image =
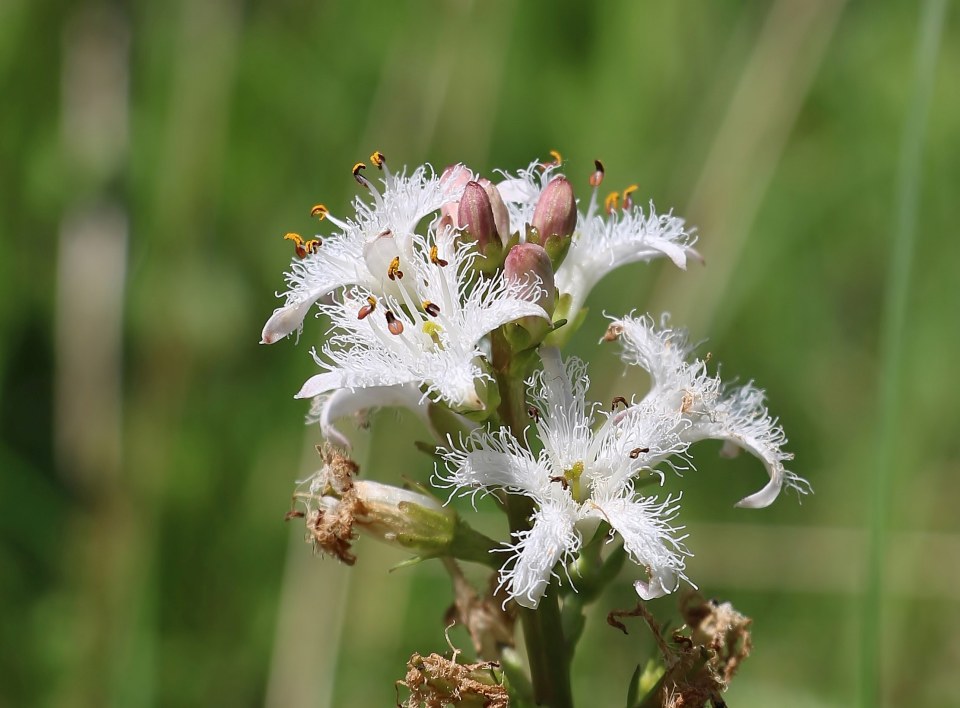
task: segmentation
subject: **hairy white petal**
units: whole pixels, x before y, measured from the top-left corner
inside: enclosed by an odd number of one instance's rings
[[[460,440],[456,447],[450,439],[449,447],[438,450],[446,462],[446,474],[438,471],[435,476],[435,484],[441,487],[458,489],[467,493],[500,488],[525,494],[541,501],[549,494],[551,470],[544,461],[533,457],[531,452],[518,442],[507,429],[503,428],[490,432],[479,429]]]
[[[555,565],[562,559],[569,560],[580,549],[581,538],[574,527],[578,517],[578,505],[568,498],[544,503],[534,514],[531,530],[514,533],[516,543],[506,547],[513,555],[501,571],[500,584],[517,603],[527,608],[536,608],[548,585]]]
[[[604,217],[599,216],[581,217],[569,253],[556,272],[556,284],[561,294],[569,294],[572,299],[570,313],[577,312],[596,283],[613,270],[621,266],[640,261],[648,261],[661,256],[667,256],[680,268],[685,268],[687,255],[695,240],[693,232],[686,229],[684,220],[669,213],[658,215],[651,201],[648,214],[639,206]]]
[[[540,352],[544,367],[542,371],[535,372],[527,382],[532,402],[538,413],[536,424],[540,438],[555,467],[560,470],[570,469],[576,462],[586,462],[590,454],[589,450],[593,437],[591,429],[593,411],[587,412],[585,398],[589,383],[584,362],[574,357],[568,359],[565,364],[561,361],[559,351],[553,347],[541,347]]]
[[[619,328],[623,359],[628,363],[641,366],[651,374],[654,385],[644,402],[661,409],[664,413],[678,416],[675,431],[685,443],[692,443],[706,439],[717,439],[730,442],[752,453],[764,463],[770,481],[763,489],[741,500],[736,506],[754,508],[766,507],[775,500],[784,485],[791,487],[804,494],[810,491],[807,482],[784,468],[783,463],[794,457],[782,449],[787,440],[783,430],[766,409],[763,391],[750,384],[731,388],[725,387],[721,379],[708,373],[706,363],[691,356],[692,349],[685,331],[668,328],[666,316],[658,329],[650,318],[628,316],[613,322],[613,327]]]
[[[683,527],[673,527],[670,523],[676,516],[679,499],[668,498],[661,503],[655,498],[642,498],[633,502],[626,495],[594,500],[595,513],[604,518],[623,539],[624,547],[633,562],[647,569],[649,581],[636,580],[635,587],[643,599],[649,599],[673,592],[677,589],[680,579],[686,580],[684,573],[684,558],[690,554],[682,543],[685,536],[678,535]]]

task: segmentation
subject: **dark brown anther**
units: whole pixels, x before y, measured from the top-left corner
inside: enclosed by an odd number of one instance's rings
[[[529,406],[527,410],[528,416],[533,419],[538,423],[540,419],[540,413],[538,409],[534,406]]]
[[[292,510],[285,513],[284,521],[289,521],[293,519],[299,518],[303,518],[306,516],[305,512],[297,510]]]
[[[398,279],[402,279],[404,274],[399,268],[400,264],[399,256],[395,256],[391,261],[388,267],[387,273],[388,277],[391,281]]]
[[[595,162],[595,172],[590,177],[589,182],[592,187],[599,187],[603,181],[605,173],[605,170],[602,162],[598,158]]]
[[[359,162],[354,165],[352,169],[352,173],[354,178],[361,186],[368,187],[368,183],[366,179],[361,175],[362,170],[366,170],[366,166],[363,162]]]
[[[439,316],[440,312],[440,307],[434,303],[429,301],[423,301],[422,305],[425,312],[429,315],[433,317]]]
[[[561,475],[562,476],[553,476],[549,478],[549,482],[557,482],[561,484],[563,489],[567,490],[569,486],[569,482],[566,477]]]
[[[617,396],[613,398],[611,405],[611,412],[616,410],[617,406],[621,404],[626,408],[628,405],[625,397],[621,396]]]
[[[629,454],[630,459],[636,459],[642,454],[649,453],[650,450],[649,447],[639,447],[633,449]]]
[[[361,307],[358,313],[358,320],[363,320],[374,311],[376,307],[377,301],[373,296],[369,296],[367,299],[368,304]]]
[[[396,317],[392,311],[387,310],[386,317],[389,332],[394,335],[400,335],[404,329],[403,325]]]
[[[430,259],[433,264],[443,267],[448,265],[448,261],[445,260],[439,257],[438,252],[438,245],[432,245],[430,251]]]

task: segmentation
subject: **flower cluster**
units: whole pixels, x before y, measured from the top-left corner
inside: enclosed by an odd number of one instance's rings
[[[330,321],[326,337],[313,355],[319,370],[296,395],[312,401],[311,416],[329,442],[346,450],[350,440],[334,426],[339,418],[386,405],[417,409],[436,437],[439,462],[430,481],[449,495],[492,494],[505,509],[530,508],[499,549],[505,562],[497,564],[500,589],[520,605],[536,608],[555,580],[562,581],[595,538],[617,545],[639,568],[634,586],[642,599],[669,594],[685,579],[686,537],[675,523],[681,496],[652,496],[646,490],[672,470],[691,468],[690,446],[701,439],[722,439],[725,454],[744,449],[762,461],[770,481],[737,505],[756,509],[771,504],[785,486],[807,493],[807,483],[786,469],[785,433],[765,407],[763,391],[751,384],[730,386],[708,371],[707,361],[697,358],[685,332],[644,315],[613,318],[602,340],[619,343],[623,362],[648,371],[653,384],[645,394],[617,398],[609,411],[588,399],[587,364],[575,358],[563,359],[559,349],[584,321],[584,304],[593,286],[617,266],[665,257],[682,270],[695,254],[695,236],[681,218],[633,203],[634,186],[600,200],[604,169],[598,160],[589,179],[592,190],[586,209],[580,209],[558,154],[552,163],[535,163],[495,183],[458,164],[438,174],[428,166],[392,173],[379,151],[370,158],[382,174],[377,184],[364,176],[365,164],[354,165],[353,175],[368,196],[354,198],[351,215],[337,218],[323,205],[314,206],[311,215],[332,226],[331,232],[308,241],[290,233],[297,254],[287,275],[284,301],[263,326],[262,343],[271,344],[300,331],[311,309]],[[402,514],[392,513],[378,523],[402,525]]]

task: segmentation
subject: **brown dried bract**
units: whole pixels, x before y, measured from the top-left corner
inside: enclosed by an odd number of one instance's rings
[[[321,495],[331,494],[337,497],[336,502],[328,505],[321,503],[317,497],[307,494],[295,494],[307,507],[305,514],[298,514],[306,517],[306,540],[313,544],[315,552],[331,555],[348,565],[356,563],[356,556],[351,553],[352,542],[356,537],[353,527],[357,515],[366,513],[365,507],[358,497],[353,480],[359,469],[356,463],[328,444],[316,448],[323,461],[323,468],[317,473],[323,481],[324,489],[319,490]]]
[[[710,700],[715,707],[725,705],[719,694],[725,690],[742,662],[750,653],[752,642],[749,629],[752,620],[739,613],[728,603],[719,603],[713,600],[707,601],[695,591],[682,595],[679,607],[687,625],[673,632],[670,643],[665,639],[658,624],[641,601],[634,610],[614,611],[608,614],[608,623],[626,633],[626,628],[619,618],[641,616],[653,633],[665,665],[666,672],[654,689],[657,693],[656,704],[669,708],[680,708],[703,705]]]
[[[399,708],[442,708],[449,705],[476,705],[491,708],[509,708],[509,697],[504,686],[497,661],[462,665],[435,653],[425,657],[415,652],[408,661],[405,679],[397,682],[397,686],[405,686],[410,692],[410,697],[404,704],[397,703]]]
[[[487,592],[482,595],[467,581],[456,562],[451,559],[444,559],[444,564],[453,582],[455,601],[448,609],[445,615],[445,623],[449,626],[456,622],[464,626],[470,635],[475,650],[478,656],[485,659],[492,659],[499,656],[503,647],[515,647],[514,631],[517,611],[515,602],[505,602],[506,598],[503,587],[498,593],[498,576],[492,574]]]

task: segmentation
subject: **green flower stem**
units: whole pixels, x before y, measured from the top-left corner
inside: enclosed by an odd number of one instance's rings
[[[531,675],[535,703],[553,708],[573,708],[569,666],[570,653],[564,640],[558,595],[555,591],[546,593],[535,610],[521,608],[520,612]],[[515,357],[504,334],[499,330],[492,334],[492,357],[500,394],[499,414],[502,422],[522,441],[527,414],[524,380],[535,361],[535,351],[525,352]],[[519,495],[508,495],[506,507],[511,532],[529,529],[533,506],[531,500]]]

